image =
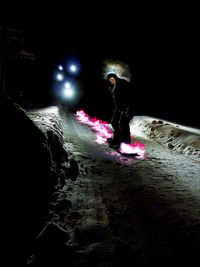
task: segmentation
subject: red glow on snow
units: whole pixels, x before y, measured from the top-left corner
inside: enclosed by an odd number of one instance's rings
[[[113,135],[110,130],[107,126],[107,122],[102,122],[102,121],[95,118],[91,118],[82,110],[80,110],[76,112],[76,116],[77,115],[79,121],[85,124],[86,124],[91,127],[94,132],[95,130],[96,138],[95,142],[99,144],[107,144],[107,138],[112,138]]]
[[[120,146],[120,150],[122,153],[129,154],[133,154],[137,153],[140,157],[144,158],[145,154],[145,149],[144,151],[145,145],[146,144],[141,144],[136,140],[135,144],[131,144],[121,143]]]
[[[95,132],[96,138],[95,142],[99,144],[103,144],[107,145],[107,138],[111,138],[114,136],[113,135],[107,125],[109,124],[106,122],[104,122],[95,118],[91,118],[83,111],[85,110],[80,110],[76,112],[76,114],[77,120],[87,125]],[[145,144],[142,144],[140,143],[136,140],[135,144],[131,144],[121,143],[120,146],[120,152],[122,153],[129,154],[133,154],[137,153],[141,159],[145,157],[145,152],[144,147],[145,149]],[[131,136],[131,141],[133,141],[133,136]]]

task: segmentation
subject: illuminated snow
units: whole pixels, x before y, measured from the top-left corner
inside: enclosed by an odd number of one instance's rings
[[[76,114],[77,120],[89,126],[94,132],[96,136],[96,138],[95,142],[99,144],[101,144],[108,145],[107,140],[107,138],[111,138],[114,136],[113,135],[108,127],[108,123],[106,122],[102,122],[102,121],[95,118],[91,118],[83,111],[85,110],[80,110],[76,112]],[[145,144],[141,144],[137,141],[136,140],[135,144],[131,144],[121,143],[120,146],[120,152],[126,154],[133,154],[137,153],[140,158],[144,158],[145,156]],[[131,136],[131,140],[133,140],[133,136]]]
[[[141,158],[144,158],[145,156],[145,152],[144,147],[145,149],[145,144],[140,144],[136,139],[136,143],[135,144],[131,144],[121,143],[120,146],[120,150],[122,153],[129,154],[133,154],[137,153]]]
[[[107,138],[112,138],[113,134],[111,133],[109,128],[107,126],[107,122],[102,122],[102,121],[95,118],[92,118],[92,119],[82,110],[80,110],[76,112],[77,117],[80,122],[86,124],[90,127],[91,127],[93,131],[94,131],[96,135],[96,139],[95,142],[99,144],[107,144]]]

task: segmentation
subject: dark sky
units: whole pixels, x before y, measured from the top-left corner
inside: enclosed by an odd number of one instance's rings
[[[102,78],[103,62],[105,60],[119,61],[130,66],[131,70],[135,70],[136,62],[136,46],[134,34],[126,36],[126,32],[119,28],[112,27],[110,29],[109,25],[102,24],[99,26],[95,27],[90,23],[85,23],[72,25],[68,22],[63,24],[55,23],[36,25],[22,25],[24,33],[25,39],[24,45],[26,49],[35,53],[38,60],[42,62],[44,68],[48,69],[50,77],[59,64],[66,64],[74,59],[78,61],[80,65],[80,74],[76,77],[80,82],[83,96],[81,100],[85,106],[89,108],[89,111],[95,114],[95,112],[104,113],[108,111],[104,108],[111,108],[109,104],[110,99],[107,99],[105,95],[105,89],[107,93],[107,88],[105,88],[105,82]]]
[[[92,98],[96,96],[95,90],[101,95],[101,87],[103,83],[100,74],[103,60],[108,59],[117,60],[129,65],[131,70],[135,72],[136,81],[135,85],[136,95],[136,101],[139,107],[138,113],[143,114],[160,116],[189,123],[190,121],[194,124],[200,124],[199,115],[199,101],[198,92],[199,88],[198,47],[197,37],[195,27],[190,27],[187,21],[171,21],[170,24],[168,19],[147,22],[143,23],[142,19],[136,22],[128,13],[122,17],[116,16],[112,17],[108,10],[106,16],[98,16],[94,13],[90,16],[84,13],[80,16],[67,15],[59,20],[59,18],[47,19],[39,23],[37,21],[16,23],[17,27],[23,29],[25,38],[25,47],[36,54],[38,60],[40,60],[49,73],[56,67],[59,62],[75,57],[79,59],[82,70],[80,74],[85,87],[89,103],[98,101]],[[101,110],[102,102],[96,105],[91,105],[93,109],[96,106]],[[101,97],[99,101],[104,101]]]

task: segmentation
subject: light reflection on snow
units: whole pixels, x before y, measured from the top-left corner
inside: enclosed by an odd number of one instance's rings
[[[107,140],[107,138],[111,138],[114,136],[113,135],[108,127],[108,123],[106,122],[102,122],[102,121],[95,118],[91,118],[83,111],[85,110],[80,110],[76,112],[76,117],[78,121],[89,126],[94,132],[96,137],[95,142],[99,144],[101,144],[108,145]],[[144,159],[145,157],[145,144],[140,143],[136,140],[135,144],[131,144],[121,143],[119,149],[121,153],[125,155],[138,154],[137,158]],[[133,140],[133,136],[131,136],[131,140]],[[118,154],[116,151],[114,154]],[[112,152],[109,153],[112,154]]]
[[[95,142],[99,144],[107,144],[107,138],[112,138],[113,135],[110,130],[107,126],[107,122],[102,122],[102,121],[95,118],[92,118],[92,119],[82,110],[80,110],[76,112],[77,119],[82,123],[86,124],[92,128],[92,129],[95,133],[96,134],[96,138]]]
[[[144,147],[145,149],[145,144],[140,144],[136,139],[136,143],[135,144],[131,144],[121,143],[120,145],[120,149],[121,153],[129,154],[129,155],[137,153],[135,154],[137,154],[141,157],[139,158],[145,158],[145,152]]]
[[[50,112],[55,113],[53,112],[58,112],[58,107],[56,106],[49,106],[51,107],[43,108],[43,111]]]

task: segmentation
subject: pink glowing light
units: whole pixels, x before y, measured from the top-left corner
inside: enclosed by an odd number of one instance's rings
[[[86,124],[91,127],[93,131],[94,131],[96,135],[96,139],[95,142],[99,144],[107,144],[107,138],[112,138],[113,135],[110,130],[107,126],[108,123],[106,122],[102,122],[102,121],[95,118],[91,118],[83,111],[85,110],[80,110],[76,112],[77,119],[82,123]]]
[[[140,144],[136,139],[136,143],[135,144],[131,144],[121,143],[120,146],[120,152],[126,154],[139,154],[137,155],[141,158],[144,158],[145,156],[145,152],[144,147],[145,149],[145,144]]]
[[[85,110],[80,110],[76,112],[76,114],[77,120],[87,125],[95,132],[96,138],[95,142],[99,144],[101,144],[108,145],[107,140],[107,138],[111,138],[114,136],[113,135],[107,125],[109,124],[106,122],[102,122],[102,121],[95,118],[91,118],[83,111]],[[121,143],[120,146],[120,152],[126,154],[135,154],[137,153],[140,158],[144,158],[145,156],[145,144],[142,144],[140,143],[136,140],[135,144],[131,144]],[[133,141],[133,136],[131,136],[131,141]]]

